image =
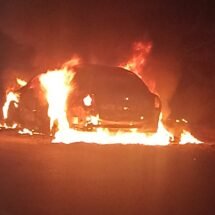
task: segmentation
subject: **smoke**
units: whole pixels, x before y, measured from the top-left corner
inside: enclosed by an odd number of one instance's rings
[[[32,66],[32,62],[34,55],[34,49],[24,44],[17,43],[13,38],[6,34],[0,31],[0,51],[1,49],[0,56],[0,89],[1,99],[3,96],[5,91],[8,86],[12,85],[16,78],[17,77],[23,78],[24,79],[28,79],[32,73],[33,69]],[[30,71],[31,73],[28,72]],[[2,103],[2,98],[1,101]]]
[[[164,53],[160,52],[156,53],[156,49],[154,52],[148,60],[148,62],[143,74],[147,77],[148,80],[152,80],[155,81],[155,88],[161,99],[162,103],[162,108],[163,118],[166,119],[169,117],[172,111],[170,105],[171,100],[175,92],[180,81],[181,75],[181,65],[179,59],[181,58],[172,52],[167,53],[167,51]]]
[[[207,17],[211,14],[209,10],[210,6],[196,2],[195,4],[188,2],[180,6],[180,2],[166,4],[162,1],[142,1],[131,3],[124,3],[121,1],[93,1],[88,4],[84,1],[57,1],[53,0],[22,1],[8,0],[1,3],[0,14],[0,29],[2,29],[0,35],[0,66],[1,78],[0,83],[2,92],[4,87],[16,76],[24,79],[28,79],[34,75],[47,70],[59,67],[72,56],[76,54],[82,58],[84,62],[112,65],[118,65],[123,62],[131,56],[131,45],[136,41],[152,41],[153,45],[152,51],[146,62],[143,72],[144,77],[148,80],[152,80],[156,82],[156,88],[162,100],[164,113],[166,117],[177,111],[176,105],[169,105],[177,96],[182,94],[181,81],[190,73],[189,69],[185,69],[187,62],[185,54],[185,50],[192,48],[196,44],[200,44],[204,33],[206,40],[209,38],[214,38],[213,28],[209,24]],[[189,115],[184,109],[183,104],[179,102],[181,108],[181,112],[185,113],[185,118]],[[198,93],[197,89],[191,88],[194,94]],[[201,57],[200,51],[197,51],[199,58]],[[211,108],[210,104],[205,110],[206,111]],[[197,80],[193,85],[198,85]],[[203,111],[197,111],[201,115]],[[208,73],[213,74],[211,69]],[[211,93],[206,92],[207,96]],[[194,108],[190,105],[189,109]],[[198,80],[202,80],[200,76]]]
[[[209,45],[199,48],[194,52],[189,54],[183,62],[183,73],[179,84],[175,94],[171,102],[171,106],[174,111],[173,115],[178,118],[181,118],[182,116],[186,116],[188,120],[196,124],[201,124],[203,128],[208,126],[215,128],[215,117],[214,113],[215,107],[214,97],[215,85],[215,75],[214,71],[215,65],[214,59],[215,53],[215,44],[209,44]]]

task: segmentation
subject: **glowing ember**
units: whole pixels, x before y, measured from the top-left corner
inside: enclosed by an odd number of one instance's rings
[[[133,45],[132,55],[128,60],[128,61],[121,64],[118,66],[128,70],[129,70],[133,72],[141,78],[146,84],[150,90],[152,92],[156,94],[157,94],[156,85],[154,80],[149,80],[143,77],[142,75],[144,66],[145,66],[146,60],[152,48],[152,43],[148,42],[147,43],[139,42],[135,42]]]

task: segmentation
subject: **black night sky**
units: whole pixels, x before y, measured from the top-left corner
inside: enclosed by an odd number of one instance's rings
[[[16,76],[27,79],[34,75],[60,65],[75,54],[81,55],[85,62],[115,65],[130,55],[131,46],[134,41],[152,41],[153,47],[145,68],[145,74],[155,80],[162,99],[168,102],[171,107],[171,116],[185,118],[194,123],[215,127],[215,104],[214,100],[215,82],[215,32],[214,13],[212,4],[208,1],[160,1],[156,0],[146,1],[83,1],[31,0],[27,1],[1,0],[0,15],[0,74],[1,94],[2,96],[6,85]]]

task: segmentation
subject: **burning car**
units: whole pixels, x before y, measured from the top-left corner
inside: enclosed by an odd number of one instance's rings
[[[69,127],[84,130],[89,130],[98,127],[118,129],[117,128],[123,129],[138,128],[142,131],[147,132],[156,132],[161,108],[161,103],[159,97],[151,92],[140,78],[132,72],[119,67],[113,67],[98,65],[93,65],[81,64],[73,67],[72,70],[68,70],[71,76],[68,84],[70,88],[66,101],[66,116],[69,123]],[[41,80],[45,73],[35,77],[22,87],[15,92],[19,101],[14,101],[9,104],[7,123],[11,124],[16,123],[22,128],[29,128],[32,130],[47,133],[49,130],[50,120],[47,115],[48,109],[48,105],[47,101],[44,97],[44,88]],[[53,86],[56,90],[55,100],[61,99],[63,95],[59,95],[58,91],[60,80]],[[58,126],[58,122],[54,120],[51,125],[53,132]]]

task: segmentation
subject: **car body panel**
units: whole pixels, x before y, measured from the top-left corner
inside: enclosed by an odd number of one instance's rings
[[[142,80],[132,72],[118,67],[113,67],[98,65],[83,64],[73,67],[74,77],[71,83],[73,91],[68,95],[67,104],[67,115],[70,126],[79,129],[84,129],[88,127],[127,128],[139,128],[144,131],[155,132],[157,129],[159,116],[161,109],[161,105],[159,97],[149,91],[149,90]],[[10,110],[13,121],[17,121],[23,127],[28,127],[47,132],[49,121],[47,114],[48,110],[48,105],[44,97],[44,93],[40,85],[38,75],[28,83],[28,84],[17,91],[20,96],[20,103],[18,108],[9,107],[14,110]],[[93,124],[86,121],[86,118],[91,115],[99,117],[99,124]],[[92,99],[92,105],[89,107],[85,106],[83,100],[88,94]]]

